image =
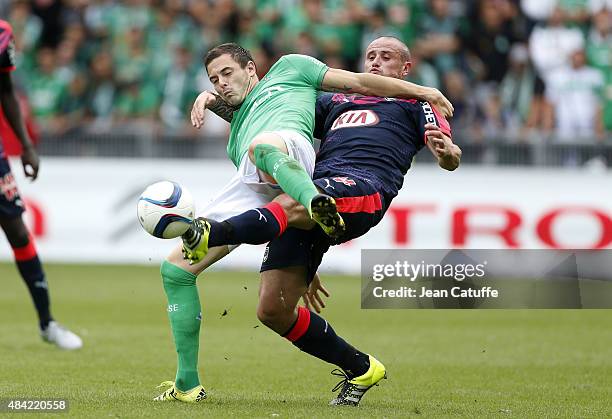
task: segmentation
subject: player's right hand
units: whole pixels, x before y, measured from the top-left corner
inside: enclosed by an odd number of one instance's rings
[[[204,123],[205,110],[211,106],[217,100],[217,96],[213,93],[208,91],[204,91],[198,95],[195,101],[191,111],[191,121],[193,126],[198,129],[202,127]]]
[[[325,308],[325,304],[319,292],[329,298],[330,294],[328,290],[323,286],[317,272],[314,277],[307,290],[303,296],[303,300],[307,309],[314,309],[317,313],[321,312],[322,308]]]
[[[427,91],[424,96],[424,99],[432,105],[436,107],[442,114],[444,116],[448,118],[453,116],[454,108],[450,101],[436,88],[427,88]]]
[[[33,181],[37,179],[39,168],[39,159],[38,155],[36,151],[32,145],[28,145],[23,147],[21,158],[22,163],[24,170],[25,175]]]

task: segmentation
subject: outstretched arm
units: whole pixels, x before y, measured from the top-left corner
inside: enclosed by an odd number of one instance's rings
[[[387,97],[394,97],[410,99],[417,99],[429,102],[438,108],[444,116],[449,117],[453,115],[453,106],[438,89],[422,86],[391,77],[386,77],[374,74],[366,73],[355,73],[339,69],[331,68],[326,72],[321,85],[321,90],[348,93],[356,93],[364,95]]]
[[[25,175],[33,180],[37,179],[39,167],[39,158],[27,132],[23,119],[18,101],[16,97],[10,73],[6,72],[0,73],[0,104],[4,112],[6,119],[22,146],[22,154],[21,158],[24,169]]]

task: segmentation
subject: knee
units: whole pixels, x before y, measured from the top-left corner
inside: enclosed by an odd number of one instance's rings
[[[257,309],[257,317],[260,322],[269,328],[279,333],[283,333],[288,319],[291,315],[291,312],[288,312],[278,305],[274,305],[270,304],[260,303]]]
[[[272,306],[263,304],[260,303],[257,309],[257,317],[260,322],[266,326],[271,327],[280,316],[278,315],[280,314],[278,309]]]
[[[27,246],[30,242],[30,237],[28,233],[27,229],[23,228],[23,229],[18,230],[15,234],[9,241],[12,246],[17,248]]]
[[[29,244],[30,239],[28,231],[21,218],[16,218],[9,221],[1,223],[11,247],[16,248],[23,247]]]
[[[165,262],[178,266],[182,265],[184,261],[182,254],[175,251],[173,251],[166,257]]]
[[[254,140],[249,146],[249,156],[250,160],[254,163],[258,160],[264,159],[267,154],[276,151],[280,150],[275,146],[259,140]]]
[[[288,150],[284,140],[277,134],[268,132],[264,132],[255,136],[249,145],[249,157],[254,164],[256,160],[264,158],[267,154],[279,151],[285,154],[288,154]]]

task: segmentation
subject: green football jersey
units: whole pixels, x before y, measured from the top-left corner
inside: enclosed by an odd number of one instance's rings
[[[239,109],[233,115],[227,151],[229,157],[236,167],[239,167],[242,158],[248,150],[249,145],[257,134],[268,131],[289,130],[297,131],[312,142],[315,116],[315,108],[317,93],[328,67],[321,62],[311,57],[303,55],[287,55],[280,58],[247,96]]]

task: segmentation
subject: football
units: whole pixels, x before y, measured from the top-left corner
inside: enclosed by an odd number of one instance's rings
[[[137,209],[138,220],[145,231],[154,236],[159,238],[168,239],[179,237],[187,231],[189,227],[189,223],[193,220],[195,211],[193,198],[190,192],[175,182],[167,181],[160,181],[147,187],[139,198]]]

